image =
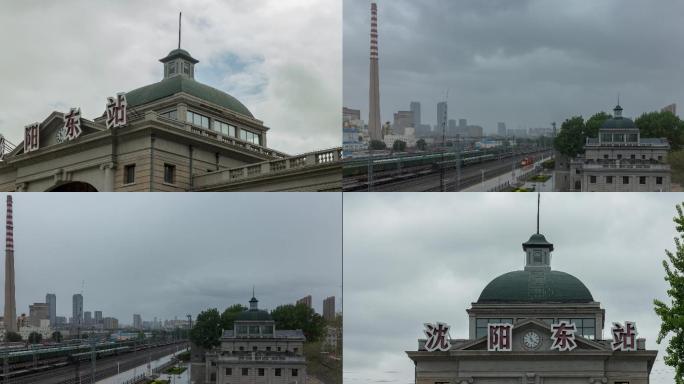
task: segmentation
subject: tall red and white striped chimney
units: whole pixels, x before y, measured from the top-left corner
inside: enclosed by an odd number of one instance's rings
[[[5,296],[4,319],[5,331],[18,332],[17,325],[15,291],[14,255],[13,232],[13,217],[12,196],[8,194],[7,199],[6,232],[6,248],[5,271]]]
[[[382,141],[383,137],[381,122],[379,98],[380,98],[379,87],[378,49],[377,9],[377,5],[374,1],[371,5],[371,20],[370,43],[370,71],[369,94],[369,114],[368,129],[371,140],[375,140]]]

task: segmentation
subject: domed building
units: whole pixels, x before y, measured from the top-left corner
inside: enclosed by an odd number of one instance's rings
[[[267,138],[270,129],[236,98],[223,91],[195,80],[195,66],[200,62],[179,46],[159,61],[163,64],[163,80],[112,97],[105,104],[106,94],[102,97],[105,114],[91,121],[80,117],[81,111],[75,108],[68,112],[54,112],[41,122],[25,127],[25,140],[17,145],[0,144],[0,191],[330,191],[341,190],[341,147],[295,155],[287,154],[270,147]]]
[[[306,339],[302,330],[277,330],[275,322],[267,311],[258,308],[258,300],[253,296],[249,302],[250,308],[237,315],[234,321],[233,329],[224,330],[220,340],[220,346],[214,350],[207,352],[204,361],[200,364],[193,364],[192,379],[194,383],[239,384],[265,383],[280,384],[306,384],[306,359],[302,348]]]
[[[557,174],[557,190],[583,191],[632,192],[646,192],[671,191],[671,175],[670,166],[666,161],[668,152],[670,148],[668,141],[664,138],[642,138],[639,130],[633,120],[622,116],[622,107],[618,104],[614,109],[614,116],[603,123],[596,138],[587,138],[584,148],[585,153],[569,161],[569,172]]]
[[[426,339],[418,339],[418,350],[406,352],[415,365],[416,384],[476,384],[480,383],[523,384],[627,384],[646,384],[658,351],[645,349],[645,339],[636,339],[636,328],[632,329],[633,323],[626,323],[628,339],[632,343],[630,348],[615,349],[614,340],[604,340],[605,312],[582,281],[569,273],[553,270],[551,264],[553,245],[538,231],[522,244],[525,262],[522,270],[505,273],[495,278],[485,286],[476,302],[467,310],[469,321],[468,337],[463,339],[448,339],[448,325],[439,323],[432,329],[426,323]],[[433,329],[440,330],[443,337],[441,349],[436,347]],[[614,327],[606,331],[611,335],[617,332]]]

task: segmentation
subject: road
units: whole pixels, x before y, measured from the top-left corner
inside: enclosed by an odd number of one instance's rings
[[[467,167],[461,168],[459,181],[457,183],[457,173],[456,169],[448,169],[445,173],[445,182],[447,186],[447,191],[454,191],[463,189],[476,184],[480,182],[482,178],[482,171],[485,170],[485,179],[493,178],[512,170],[514,165],[518,168],[522,159],[528,155],[521,155],[514,157],[472,165]],[[384,192],[401,191],[409,192],[422,191],[440,191],[440,172],[433,172],[428,174],[419,176],[412,178],[380,185],[373,185],[372,191]],[[545,156],[550,156],[552,152],[546,152]],[[534,158],[541,157],[541,154],[536,154]]]
[[[171,354],[188,346],[187,342],[178,344],[140,351],[136,353],[129,353],[117,356],[110,356],[96,361],[96,379],[99,380],[115,375],[118,368],[121,372],[145,364],[151,360],[155,360]],[[42,372],[10,379],[6,384],[45,384],[90,383],[91,367],[90,361],[85,361],[80,363],[80,368],[77,374],[77,365],[71,365]],[[80,382],[78,378],[80,374]]]

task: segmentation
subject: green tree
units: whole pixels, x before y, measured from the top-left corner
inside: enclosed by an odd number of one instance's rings
[[[58,343],[62,342],[63,338],[63,336],[60,331],[56,331],[52,333],[51,337],[53,341]]]
[[[6,333],[5,337],[5,341],[10,342],[18,342],[22,341],[22,339],[21,335],[15,332],[10,331]]]
[[[406,142],[399,140],[395,140],[392,148],[394,151],[398,151],[402,152],[405,151],[406,147]]]
[[[425,140],[423,139],[419,139],[416,143],[417,150],[418,149],[422,151],[426,150],[427,146],[427,144]]]
[[[560,131],[554,140],[554,147],[561,153],[568,156],[573,157],[583,152],[583,147],[586,140],[584,134],[585,130],[584,119],[580,116],[576,116],[566,120],[562,123]]]
[[[42,336],[40,333],[36,332],[31,332],[28,337],[28,342],[32,344],[37,344],[41,342],[42,340]]]
[[[684,122],[670,112],[652,112],[643,114],[635,120],[636,126],[640,129],[641,137],[648,138],[658,138],[662,137],[667,138],[672,150],[679,150],[684,142]]]
[[[612,116],[607,113],[602,111],[591,116],[584,124],[584,130],[583,134],[584,136],[583,145],[586,140],[586,137],[591,137],[596,138],[601,127],[606,120],[611,118]]]
[[[223,330],[228,330],[233,329],[233,324],[235,319],[238,314],[248,309],[246,307],[240,304],[235,304],[225,309],[221,316],[221,326]]]
[[[668,334],[673,335],[666,350],[667,354],[663,360],[666,364],[675,368],[675,379],[677,384],[684,384],[684,242],[684,216],[683,211],[684,203],[676,206],[677,215],[673,219],[679,237],[674,238],[676,249],[674,253],[668,250],[665,251],[668,260],[663,260],[663,266],[665,270],[665,279],[670,285],[667,294],[671,301],[671,306],[658,299],[654,299],[655,311],[661,320],[661,325],[657,340],[659,345]]]
[[[219,345],[220,344],[219,340],[222,333],[221,320],[221,316],[216,308],[212,308],[201,312],[197,317],[193,327],[190,332],[190,340],[197,345],[208,349]]]
[[[303,304],[294,305],[290,304],[279,306],[270,313],[278,329],[301,329],[307,339],[307,342],[317,342],[323,338],[325,331],[325,320],[311,308]]]
[[[386,149],[386,145],[383,141],[379,140],[371,140],[369,144],[370,149],[375,150],[381,150]]]

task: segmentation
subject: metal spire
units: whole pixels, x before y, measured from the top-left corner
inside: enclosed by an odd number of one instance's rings
[[[181,45],[181,20],[182,12],[179,12],[179,25],[178,30],[179,28],[178,41],[178,49],[180,49]]]
[[[537,232],[535,233],[539,234],[539,221],[540,203],[540,192],[538,192],[538,199],[537,222]]]

